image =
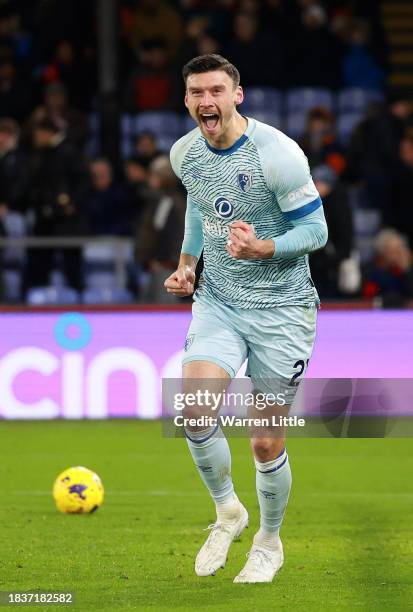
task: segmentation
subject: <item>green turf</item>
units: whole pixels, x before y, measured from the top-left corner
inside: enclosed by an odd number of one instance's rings
[[[4,422],[0,422],[0,591],[19,590],[75,591],[77,603],[67,609],[108,611],[117,610],[231,610],[238,611],[270,610],[316,611],[345,610],[412,610],[413,601],[412,440],[406,439],[331,440],[292,439],[288,445],[294,483],[283,532],[286,563],[272,585],[233,585],[232,580],[241,567],[258,521],[253,465],[246,439],[232,439],[234,478],[238,494],[250,511],[250,529],[232,546],[226,568],[213,577],[199,579],[193,572],[193,559],[206,534],[201,530],[214,520],[213,507],[194,469],[183,440],[162,438],[160,423],[131,421],[103,422]],[[104,506],[93,516],[64,516],[55,510],[50,491],[55,476],[66,467],[81,464],[95,470],[104,480],[106,495]],[[34,610],[62,610],[61,606],[30,606]]]

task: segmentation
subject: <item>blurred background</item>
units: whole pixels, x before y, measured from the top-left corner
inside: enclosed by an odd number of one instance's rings
[[[183,233],[186,195],[170,167],[168,153],[173,142],[195,126],[183,107],[182,65],[195,55],[214,52],[223,54],[239,68],[246,99],[240,111],[278,128],[299,142],[307,155],[316,185],[323,199],[330,235],[326,249],[311,256],[312,275],[324,302],[362,303],[376,307],[406,307],[413,298],[412,246],[413,242],[413,5],[407,1],[336,0],[321,2],[314,0],[152,0],[38,1],[0,0],[0,297],[4,305],[172,303],[175,298],[163,292],[163,281],[177,265]]]

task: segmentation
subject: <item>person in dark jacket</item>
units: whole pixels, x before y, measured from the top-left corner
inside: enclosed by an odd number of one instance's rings
[[[18,124],[12,118],[4,118],[0,120],[0,203],[7,213],[8,210],[19,210],[23,205],[22,199],[25,181],[25,176],[27,165],[27,161],[26,157],[19,146],[19,138],[20,132]]]
[[[83,200],[83,209],[87,219],[88,230],[91,235],[128,235],[130,231],[128,215],[132,206],[130,199],[130,194],[123,183],[115,179],[113,169],[110,161],[104,158],[98,158],[91,162],[89,169],[90,175],[90,183],[89,187],[86,191]]]
[[[310,263],[311,273],[316,286],[322,298],[335,298],[347,294],[356,292],[359,288],[360,277],[357,262],[351,259],[353,247],[353,218],[346,187],[339,181],[337,176],[329,166],[321,165],[312,170],[313,179],[323,201],[324,210],[329,231],[329,238],[326,246],[322,251],[317,251],[310,256]]]
[[[85,186],[86,168],[79,151],[66,142],[64,133],[48,118],[35,125],[33,133],[33,147],[28,164],[28,175],[24,198],[27,208],[34,210],[35,220],[33,230],[34,235],[40,237],[77,236],[85,233],[85,224],[80,205],[82,192]],[[69,285],[80,290],[82,284],[81,275],[81,252],[77,249],[29,249],[26,279],[26,287],[48,285],[50,271],[56,267],[61,266]],[[61,258],[60,264],[56,265],[55,255]]]
[[[142,269],[149,272],[149,282],[143,290],[142,297],[144,301],[157,303],[162,302],[176,302],[177,298],[165,292],[164,287],[164,281],[176,267],[179,260],[184,229],[186,201],[177,179],[172,170],[168,157],[162,156],[154,160],[149,167],[148,183],[151,191],[151,200],[146,208],[142,222],[136,229],[137,242],[136,253],[136,258]]]

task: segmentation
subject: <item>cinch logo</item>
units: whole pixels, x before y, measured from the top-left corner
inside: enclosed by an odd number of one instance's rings
[[[51,418],[106,418],[110,415],[109,392],[109,379],[118,372],[127,372],[134,382],[129,389],[122,389],[123,397],[129,396],[135,415],[149,418],[159,416],[158,395],[159,375],[152,359],[142,351],[128,346],[115,346],[97,351],[90,347],[93,342],[93,331],[88,318],[78,313],[67,313],[58,317],[54,326],[54,340],[42,337],[42,346],[21,346],[6,353],[0,360],[0,417],[13,419],[26,418],[46,419]],[[22,397],[27,390],[27,386],[34,391],[35,399],[28,400]],[[57,377],[58,390],[53,393],[51,385],[53,377]],[[54,350],[53,344],[58,346],[60,350]],[[24,377],[24,383],[20,382],[20,377]],[[49,343],[50,351],[45,348]]]
[[[214,208],[216,215],[224,219],[228,219],[232,217],[234,210],[233,206],[229,200],[224,197],[218,197],[214,203]]]

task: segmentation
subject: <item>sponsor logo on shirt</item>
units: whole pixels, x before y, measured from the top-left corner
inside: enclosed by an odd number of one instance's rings
[[[233,216],[234,208],[231,202],[227,198],[223,197],[218,197],[213,204],[216,215],[224,219],[228,219]]]
[[[317,194],[315,186],[312,179],[310,179],[307,184],[294,191],[288,192],[287,198],[290,203],[294,203],[301,198],[311,197],[312,196],[316,197]]]
[[[229,235],[229,226],[218,221],[220,220],[212,221],[206,218],[203,225],[205,232],[212,236],[217,237],[223,237],[227,238]]]

